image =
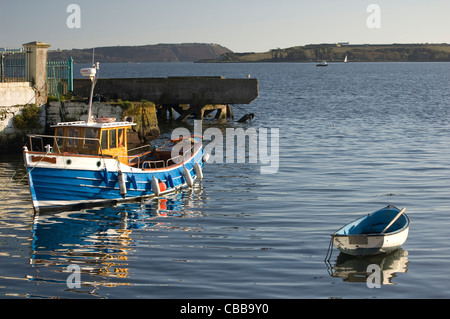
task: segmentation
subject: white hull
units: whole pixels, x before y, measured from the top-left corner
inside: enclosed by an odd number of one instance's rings
[[[408,236],[409,228],[408,227],[397,233],[381,235],[382,234],[358,235],[332,235],[334,246],[339,250],[344,253],[355,256],[360,256],[391,252],[401,247],[405,242]]]

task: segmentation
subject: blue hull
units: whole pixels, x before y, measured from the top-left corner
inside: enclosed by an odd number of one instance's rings
[[[136,170],[127,171],[122,169],[126,187],[126,195],[121,194],[119,184],[118,169],[114,171],[98,168],[94,170],[72,169],[52,167],[28,166],[29,184],[34,207],[36,211],[50,210],[74,206],[99,204],[155,196],[155,192],[152,188],[152,181],[153,177],[165,184],[167,189],[160,194],[168,193],[187,185],[183,171],[185,166],[193,180],[197,178],[194,167],[197,162],[203,170],[204,165],[203,158],[204,149],[200,148],[195,155],[182,164],[163,169],[141,170]]]

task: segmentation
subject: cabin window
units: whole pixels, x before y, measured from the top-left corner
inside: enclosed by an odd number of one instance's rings
[[[118,147],[124,147],[125,145],[125,129],[118,129]]]
[[[69,132],[68,136],[78,138],[79,136],[79,128],[69,128]],[[69,139],[68,144],[69,147],[78,147],[78,140],[76,139]]]
[[[56,134],[55,134],[57,137],[64,136],[64,128],[62,127],[60,127],[56,129]],[[60,149],[63,148],[64,139],[62,138],[56,138],[57,147]]]
[[[57,128],[56,132],[56,136],[64,136],[64,128],[62,127],[58,127],[60,128]]]
[[[109,148],[116,148],[117,146],[116,135],[117,131],[114,129],[113,129],[108,132],[110,132],[109,141]]]
[[[96,145],[96,141],[92,139],[97,139],[98,137],[98,130],[91,128],[85,128],[85,139],[86,137],[85,143],[85,147],[92,149],[94,149]]]
[[[107,149],[108,147],[108,131],[102,131],[101,144],[102,149]]]

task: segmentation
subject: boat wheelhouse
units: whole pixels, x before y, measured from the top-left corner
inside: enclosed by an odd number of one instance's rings
[[[101,155],[114,157],[118,157],[122,163],[127,164],[126,158],[128,154],[127,147],[127,131],[136,123],[126,122],[106,122],[101,119],[93,123],[88,123],[84,121],[74,122],[62,122],[53,126],[55,129],[55,140],[52,147],[62,153],[66,153],[92,155]]]

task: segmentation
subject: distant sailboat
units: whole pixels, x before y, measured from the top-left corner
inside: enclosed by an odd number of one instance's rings
[[[346,54],[344,61],[344,63],[347,63],[348,62],[348,58]]]

